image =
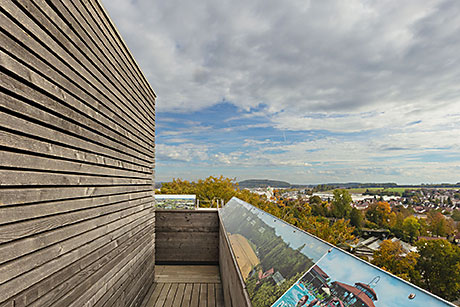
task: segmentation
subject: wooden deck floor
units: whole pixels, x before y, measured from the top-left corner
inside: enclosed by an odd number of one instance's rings
[[[191,266],[173,265],[167,265],[165,266],[155,266],[155,283],[150,292],[150,297],[145,307],[176,307],[180,306],[189,307],[224,307],[220,278],[219,267],[206,265],[202,266],[195,265]]]

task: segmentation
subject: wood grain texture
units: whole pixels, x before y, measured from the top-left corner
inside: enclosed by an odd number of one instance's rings
[[[220,216],[219,217],[220,226],[219,239],[219,263],[222,281],[222,292],[225,306],[230,307],[248,307],[252,306],[246,288],[245,284],[237,264],[236,259],[232,251],[231,246]]]
[[[151,288],[147,297],[141,305],[143,307],[150,307],[154,306],[163,307],[201,307],[205,306],[212,307],[222,307],[224,306],[220,274],[218,266],[206,265],[201,266],[193,265],[189,266],[185,265],[157,265],[155,268],[155,283]],[[179,275],[186,275],[185,279]]]
[[[219,253],[219,228],[217,210],[210,211],[190,210],[156,210],[156,263],[174,263],[178,264],[195,263],[218,263]]]
[[[155,94],[99,1],[67,0],[0,0],[0,252],[0,307],[51,306],[140,306],[149,291],[154,292],[155,254],[154,166],[155,162]],[[185,292],[186,286],[174,286],[175,291]],[[189,237],[178,235],[178,242],[186,242]],[[171,306],[176,301],[167,301]]]

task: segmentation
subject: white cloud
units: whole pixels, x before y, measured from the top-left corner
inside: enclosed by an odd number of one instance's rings
[[[195,159],[199,161],[204,161],[209,158],[207,146],[185,143],[183,144],[176,145],[160,144],[156,144],[157,158],[164,161],[178,161],[189,162]]]
[[[206,0],[191,3],[183,0],[155,1],[145,0],[133,1],[111,0],[104,3],[158,94],[158,110],[190,110],[213,104],[226,98],[242,108],[265,103],[273,110],[295,109],[301,112],[339,110],[355,111],[367,110],[380,103],[406,104],[424,98],[428,103],[452,101],[451,95],[458,92],[460,88],[458,63],[459,27],[458,15],[460,4],[449,1],[407,1],[388,1],[382,2],[356,1],[265,1],[226,0],[217,2]]]
[[[331,137],[316,140],[282,144],[283,153],[275,153],[281,144],[247,138],[241,147],[225,153],[187,142],[188,128],[163,131],[161,136],[175,137],[183,143],[178,145],[158,144],[158,160],[190,161],[194,160],[223,165],[298,167],[309,169],[296,177],[300,181],[319,182],[336,178],[362,181],[377,177],[415,182],[424,178],[456,180],[450,170],[458,165],[446,161],[438,164],[421,162],[417,155],[440,152],[453,155],[460,151],[460,38],[460,2],[447,0],[369,1],[244,0],[200,1],[104,0],[103,2],[158,96],[157,107],[159,112],[187,112],[199,110],[225,100],[248,112],[236,119],[266,118],[266,123],[256,125],[288,131],[326,130],[332,133]],[[336,137],[335,133],[355,133],[369,131],[368,138]],[[216,129],[215,133],[223,133],[227,130],[248,129],[250,125],[239,127]],[[210,131],[210,127],[196,122],[192,130]],[[235,120],[234,114],[228,114],[227,122]],[[317,165],[323,165],[322,173],[314,170]],[[285,176],[294,176],[295,172],[286,171]]]
[[[440,0],[424,1],[422,6],[418,0],[374,2],[356,0],[352,1],[261,1],[229,0],[217,2],[206,0],[191,3],[183,0],[157,1],[144,0],[134,1],[115,0],[103,1],[158,95],[158,111],[191,111],[215,104],[225,98],[244,110],[264,103],[268,107],[264,111],[270,115],[282,112],[272,118],[274,124],[283,129],[330,129],[334,131],[355,131],[388,125],[383,121],[360,120],[362,114],[368,112],[379,113],[384,110],[386,119],[417,111],[420,117],[429,115],[434,108],[443,116],[454,110],[460,112],[459,96],[460,92],[460,22],[457,17],[460,12],[460,3]],[[329,115],[323,119],[310,118],[314,112]],[[335,113],[349,115],[342,119],[333,118]],[[292,120],[284,122],[285,116]]]

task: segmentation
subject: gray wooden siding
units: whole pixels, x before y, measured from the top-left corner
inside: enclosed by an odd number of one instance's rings
[[[165,210],[157,209],[156,214],[156,263],[163,264],[173,263],[177,264],[206,263],[212,263],[217,264],[219,260],[219,223],[217,210]]]
[[[252,306],[244,281],[239,270],[237,262],[232,250],[229,239],[225,231],[221,218],[219,217],[219,263],[221,275],[224,303],[226,307],[248,307]]]
[[[0,62],[1,66],[0,117],[0,306],[138,306],[154,279],[155,248],[154,239],[155,213],[153,209],[154,165],[155,95],[117,31],[99,2],[94,0],[0,0]]]

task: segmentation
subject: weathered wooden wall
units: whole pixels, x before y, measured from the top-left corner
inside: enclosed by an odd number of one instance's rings
[[[221,279],[224,301],[226,307],[248,307],[252,306],[245,284],[240,272],[227,235],[226,234],[221,218],[219,216],[219,223],[220,227],[219,234],[219,262],[221,277]]]
[[[217,210],[159,210],[156,211],[156,262],[160,264],[170,264],[174,263],[178,264],[193,263],[212,263],[217,264],[219,260],[219,223]]]
[[[154,107],[155,95],[112,23],[97,0],[1,0],[0,10],[1,22],[0,41],[1,85],[0,100],[0,306],[133,306],[138,305],[153,280],[154,260],[154,232],[155,214],[153,208],[154,130]]]

